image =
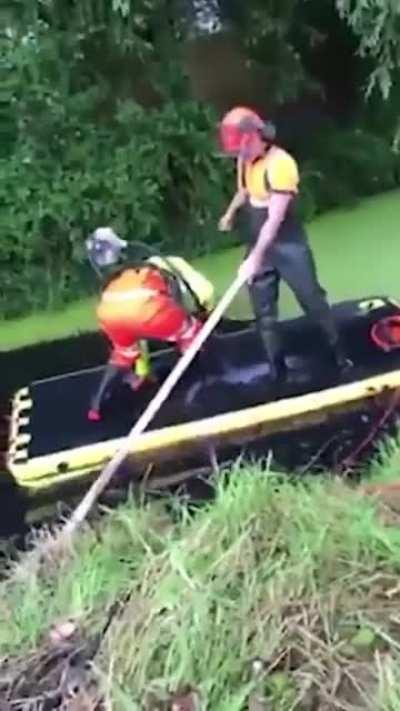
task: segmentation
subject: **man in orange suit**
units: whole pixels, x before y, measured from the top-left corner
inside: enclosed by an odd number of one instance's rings
[[[150,377],[143,350],[143,341],[154,339],[174,344],[180,353],[184,353],[202,327],[202,319],[192,314],[184,304],[181,295],[182,284],[176,271],[168,269],[169,261],[165,260],[166,270],[158,264],[165,264],[160,258],[141,260],[134,256],[130,262],[128,243],[120,239],[111,228],[98,228],[86,242],[90,261],[97,271],[102,273],[109,272],[103,283],[97,314],[100,327],[111,343],[112,347],[108,363],[98,388],[91,401],[88,418],[93,421],[101,420],[101,408],[105,397],[116,380],[121,378],[128,382],[135,391]],[[180,265],[197,289],[196,298],[204,314],[211,307],[213,292],[210,282],[179,258],[170,258],[172,263]]]

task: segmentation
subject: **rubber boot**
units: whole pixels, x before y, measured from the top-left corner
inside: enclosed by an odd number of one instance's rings
[[[287,378],[287,368],[284,357],[282,356],[279,358],[275,359],[275,361],[270,361],[269,366],[269,377],[271,381],[275,384],[284,384]]]
[[[347,375],[352,368],[354,367],[354,363],[346,355],[343,347],[339,340],[334,343],[335,344],[330,344],[331,351],[333,359],[334,365],[339,375]]]
[[[319,325],[329,352],[334,367],[339,377],[348,373],[354,365],[352,361],[347,357],[341,335],[334,320],[331,310],[327,307],[325,310],[321,310],[319,316],[315,320]]]
[[[115,384],[115,381],[123,376],[124,370],[117,366],[111,363],[108,363],[103,372],[100,382],[96,391],[92,397],[90,403],[90,407],[88,411],[87,416],[90,421],[99,421],[101,418],[101,410],[105,400],[110,396],[110,392]]]
[[[276,326],[274,322],[272,325],[270,319],[260,319],[257,324],[257,329],[263,345],[266,354],[269,367],[269,382],[275,387],[279,387],[285,383],[287,376],[287,368],[279,337],[276,331]]]

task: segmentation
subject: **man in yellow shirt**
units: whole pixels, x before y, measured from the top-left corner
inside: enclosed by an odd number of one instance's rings
[[[247,279],[258,329],[268,356],[271,377],[277,381],[286,375],[284,355],[277,331],[279,283],[282,278],[292,290],[305,313],[318,323],[324,334],[335,364],[341,372],[351,366],[340,345],[338,332],[325,293],[318,280],[315,263],[304,229],[294,215],[294,206],[299,187],[299,174],[296,162],[290,154],[275,145],[275,130],[272,124],[266,123],[251,109],[236,107],[225,116],[220,126],[220,140],[224,154],[237,158],[237,190],[228,208],[219,223],[220,230],[225,231],[231,229],[235,215],[240,208],[245,208],[249,239],[247,255],[239,270]]]

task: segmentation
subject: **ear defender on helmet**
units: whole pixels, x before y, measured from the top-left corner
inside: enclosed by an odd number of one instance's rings
[[[267,142],[274,142],[276,138],[276,128],[275,126],[272,122],[268,121],[266,123],[265,121],[261,130],[262,134],[264,138]]]
[[[265,143],[271,143],[275,137],[275,127],[270,123],[266,123],[257,116],[250,116],[244,118],[238,126],[242,136],[238,155],[245,161],[251,161],[262,155],[265,149]]]
[[[258,132],[261,136],[267,140],[274,140],[276,137],[276,129],[273,123],[268,121],[266,122],[262,120],[259,116],[255,115],[254,116],[250,115],[245,117],[240,121],[238,125],[239,129],[242,133],[247,133]]]

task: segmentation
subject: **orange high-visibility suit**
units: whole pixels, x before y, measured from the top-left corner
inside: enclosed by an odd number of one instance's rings
[[[109,338],[113,346],[110,362],[122,366],[132,366],[141,354],[139,341],[143,339],[153,339],[175,343],[181,352],[187,348],[201,327],[201,322],[187,313],[183,307],[176,303],[171,294],[171,289],[165,276],[157,269],[148,265],[138,268],[128,268],[124,270],[105,287],[97,311],[97,315],[101,328]]]
[[[168,274],[156,266],[146,263],[137,267],[125,267],[110,278],[103,288],[97,311],[97,317],[101,328],[112,344],[112,348],[107,368],[96,392],[91,401],[88,418],[95,421],[100,419],[101,406],[105,395],[114,379],[120,377],[128,380],[132,388],[136,389],[147,379],[134,376],[133,367],[143,358],[142,342],[149,339],[164,341],[174,344],[181,354],[187,349],[202,326],[202,321],[192,315],[178,300],[174,292],[173,281]],[[203,292],[203,301],[207,307],[211,305],[213,288],[208,281],[178,258],[172,258],[177,262],[181,261],[186,270]]]

